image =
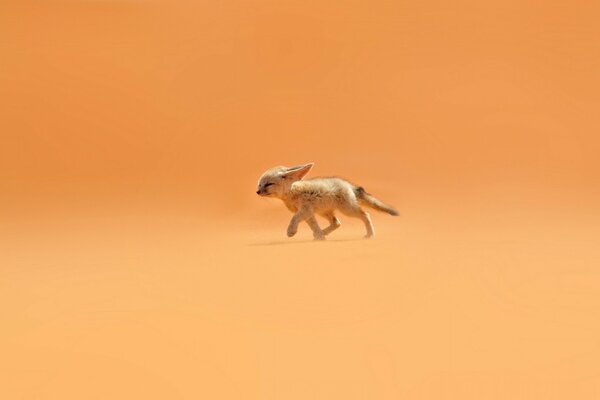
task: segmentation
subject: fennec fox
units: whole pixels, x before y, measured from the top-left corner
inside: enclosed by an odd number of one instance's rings
[[[368,193],[364,189],[338,177],[315,178],[306,180],[301,180],[313,167],[313,162],[303,165],[288,167],[279,166],[268,170],[260,177],[256,194],[263,196],[275,197],[281,199],[289,210],[294,213],[287,230],[287,234],[290,238],[296,234],[298,225],[301,221],[306,221],[312,230],[315,240],[323,240],[325,236],[340,227],[341,223],[334,214],[335,209],[348,216],[359,218],[364,222],[366,229],[365,238],[370,238],[375,234],[369,214],[359,207],[363,205],[397,216],[398,212],[392,207],[383,203]],[[315,214],[321,215],[329,221],[330,225],[324,229],[320,228],[315,218]]]

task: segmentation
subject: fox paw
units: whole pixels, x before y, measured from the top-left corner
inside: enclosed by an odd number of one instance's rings
[[[375,236],[372,234],[368,234],[363,237],[365,239],[371,239]]]
[[[288,228],[287,235],[289,237],[293,237],[296,233],[297,231],[289,229]]]
[[[319,235],[314,235],[314,240],[325,240],[325,235],[323,234]]]

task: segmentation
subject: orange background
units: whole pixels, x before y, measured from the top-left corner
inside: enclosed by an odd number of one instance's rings
[[[2,1],[0,14],[0,398],[216,398],[301,399],[313,398],[442,399],[598,398],[600,394],[600,288],[598,239],[600,232],[600,73],[600,7],[597,2],[423,1],[78,1]],[[373,212],[377,239],[362,242],[362,223],[346,219],[326,243],[312,243],[305,224],[296,239],[284,237],[290,214],[278,201],[256,197],[256,181],[265,168],[315,161],[311,176],[338,174],[354,181],[401,210],[399,219]]]

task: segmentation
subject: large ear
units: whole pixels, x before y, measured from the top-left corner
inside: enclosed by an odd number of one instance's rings
[[[300,165],[292,167],[287,168],[283,173],[283,176],[287,178],[293,178],[299,180],[303,178],[312,168],[314,164],[315,163],[308,163],[306,164]]]

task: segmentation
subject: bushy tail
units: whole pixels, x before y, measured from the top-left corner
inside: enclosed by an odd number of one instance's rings
[[[374,197],[368,193],[361,187],[355,187],[355,193],[360,203],[375,209],[379,211],[385,212],[393,216],[397,216],[399,215],[398,211],[391,206],[384,203]]]

